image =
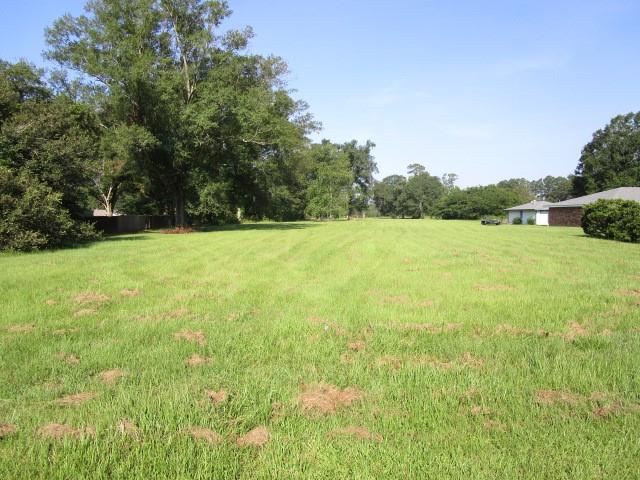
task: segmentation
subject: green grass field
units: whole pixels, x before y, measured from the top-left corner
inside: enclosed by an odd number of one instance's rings
[[[476,222],[369,220],[346,222],[247,225],[188,235],[144,234],[111,238],[85,248],[37,254],[0,256],[0,478],[363,478],[638,478],[640,470],[640,246],[585,238],[580,229],[519,226],[482,227]]]

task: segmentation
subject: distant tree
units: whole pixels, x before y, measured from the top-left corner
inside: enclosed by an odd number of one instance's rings
[[[426,171],[426,167],[418,163],[413,163],[407,166],[407,173],[409,176],[413,176],[417,175]]]
[[[348,212],[349,193],[352,179],[352,175],[347,155],[336,146],[325,140],[320,144],[312,145],[309,153],[312,163],[311,178],[308,189],[308,201],[306,213],[310,217],[320,219],[333,219],[345,216]]]
[[[465,189],[455,189],[441,199],[436,206],[436,215],[444,219],[478,219],[484,216],[495,216],[500,217],[504,216],[504,209],[521,203],[522,199],[519,192],[509,187],[494,185],[472,187]]]
[[[384,178],[381,182],[376,183],[374,190],[374,202],[381,215],[386,216],[405,218],[410,215],[407,200],[407,194],[406,189],[407,181],[406,177],[399,175],[392,175]]]
[[[571,181],[568,177],[561,177],[545,176],[547,177],[531,182],[534,192],[537,199],[552,202],[557,202],[565,200],[571,197],[571,190],[572,186]]]
[[[534,199],[535,197],[533,182],[523,178],[511,178],[513,179],[503,180],[497,183],[496,186],[502,188],[510,190],[518,197],[517,203],[525,203]]]
[[[361,215],[368,209],[372,196],[373,183],[374,183],[373,175],[378,171],[377,166],[371,153],[376,144],[368,140],[364,145],[358,145],[357,141],[354,140],[339,146],[339,147],[347,156],[352,174],[352,186],[349,197],[349,215],[356,214]]]
[[[458,179],[458,175],[454,173],[446,173],[442,175],[441,181],[446,192],[453,190]]]
[[[591,141],[584,147],[572,181],[572,193],[575,197],[624,186],[640,186],[640,112],[615,116],[608,125],[594,133]]]
[[[439,178],[431,175],[427,171],[413,175],[407,182],[405,188],[406,207],[408,215],[414,218],[423,218],[428,214],[432,214],[436,203],[440,199],[444,193],[444,188]]]

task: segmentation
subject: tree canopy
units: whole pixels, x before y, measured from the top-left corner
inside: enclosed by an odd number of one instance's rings
[[[591,141],[584,147],[572,181],[572,192],[575,197],[624,186],[640,186],[640,112],[616,116],[602,129],[596,131]]]

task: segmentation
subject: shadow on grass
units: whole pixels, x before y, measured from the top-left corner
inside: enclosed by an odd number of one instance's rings
[[[255,230],[260,231],[268,231],[275,230],[273,231],[286,230],[298,230],[316,227],[320,225],[320,224],[308,222],[282,222],[280,223],[275,222],[271,223],[251,223],[232,225],[214,226],[198,228],[198,231],[203,232],[232,231],[251,231]]]
[[[109,242],[134,241],[143,240],[148,240],[149,236],[142,232],[140,233],[132,233],[114,234],[104,235],[100,241]]]

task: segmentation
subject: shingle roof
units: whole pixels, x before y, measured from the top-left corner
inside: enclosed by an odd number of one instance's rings
[[[509,211],[529,210],[540,211],[547,211],[549,207],[553,203],[545,201],[535,201],[534,201],[521,205],[506,209],[504,210]]]
[[[556,203],[549,205],[553,208],[558,207],[578,207],[595,202],[600,199],[611,199],[634,200],[640,202],[640,187],[622,187],[613,189],[588,195]]]

